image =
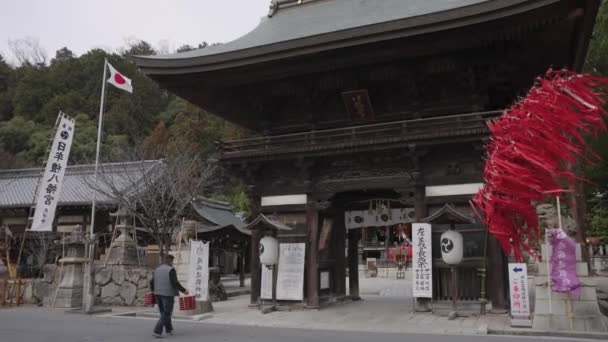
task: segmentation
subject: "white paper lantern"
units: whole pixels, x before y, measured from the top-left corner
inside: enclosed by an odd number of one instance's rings
[[[260,241],[260,245],[259,249],[260,255],[260,260],[261,264],[266,265],[276,265],[278,262],[278,251],[279,251],[277,239],[269,236],[264,236]]]
[[[442,254],[442,258],[444,262],[450,265],[454,265],[458,264],[462,261],[463,257],[463,239],[462,234],[454,230],[448,230],[441,235],[440,242],[440,246]]]

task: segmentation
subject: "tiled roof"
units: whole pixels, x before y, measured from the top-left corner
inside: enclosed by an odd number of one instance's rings
[[[34,169],[0,170],[0,208],[28,208],[33,204],[37,185],[43,172],[43,168],[32,168]],[[94,191],[90,185],[93,181],[94,171],[94,165],[76,165],[67,167],[59,200],[58,206],[85,205],[92,203]],[[100,173],[105,177],[112,177],[113,183],[119,188],[126,188],[135,183],[134,178],[140,176],[162,162],[154,159],[153,161],[146,161],[100,164]],[[111,205],[115,204],[114,200],[105,195],[97,192],[96,202],[101,205]]]
[[[229,203],[210,199],[202,197],[197,197],[192,203],[192,205],[197,214],[210,223],[209,225],[201,225],[196,229],[200,233],[211,232],[223,228],[232,226],[244,234],[250,235],[250,231],[243,228],[247,225],[235,216]]]
[[[285,9],[280,9],[270,17],[264,16],[257,27],[250,32],[239,38],[230,42],[185,52],[162,55],[146,56],[135,56],[136,63],[141,67],[160,67],[167,66],[166,61],[173,61],[172,67],[184,67],[192,64],[189,60],[200,59],[201,65],[206,62],[206,57],[223,56],[214,62],[227,59],[222,55],[240,51],[246,51],[261,47],[277,46],[286,42],[295,41],[311,37],[317,37],[381,24],[407,20],[420,19],[421,23],[413,26],[424,26],[434,22],[430,19],[423,19],[438,14],[442,14],[460,10],[464,11],[460,16],[470,15],[524,3],[528,0],[400,0],[325,0],[321,1],[307,1],[299,5],[288,4]],[[468,7],[477,7],[469,12],[473,14],[467,14]]]

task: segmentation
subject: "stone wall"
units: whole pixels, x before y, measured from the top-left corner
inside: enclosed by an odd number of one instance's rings
[[[106,267],[99,267],[96,272],[95,278],[96,288],[96,304],[100,305],[117,306],[145,306],[144,296],[149,290],[149,282],[152,276],[152,270],[145,267],[117,265],[109,265]]]

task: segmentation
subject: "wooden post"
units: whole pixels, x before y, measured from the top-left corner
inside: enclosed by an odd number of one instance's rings
[[[385,228],[385,259],[388,259],[388,254],[390,246],[389,247],[390,241],[390,228],[391,227],[387,226]]]
[[[451,291],[452,303],[452,311],[457,312],[458,289],[457,269],[456,266],[453,265],[449,268],[451,268],[451,279],[452,287]]]
[[[413,173],[414,187],[414,210],[416,221],[418,222],[427,216],[426,193],[425,186],[422,175],[418,172]]]
[[[346,274],[347,262],[345,252],[346,229],[344,219],[344,210],[338,209],[336,212],[334,220],[334,235],[336,239],[333,248],[335,248],[335,257],[336,263],[334,275],[335,293],[338,295],[346,295]]]
[[[272,300],[273,310],[277,310],[277,289],[278,273],[278,269],[277,265],[272,265]]]
[[[7,299],[9,291],[9,284],[8,279],[4,279],[3,283],[2,300],[2,306],[6,306],[7,304]]]
[[[488,264],[487,269],[493,271],[487,272],[487,291],[486,296],[491,301],[492,305],[491,313],[498,313],[507,312],[508,292],[508,287],[505,285],[508,284],[508,277],[505,262],[505,257],[497,240],[493,236],[489,235],[488,240]]]
[[[349,276],[349,280],[350,296],[352,300],[360,300],[359,287],[359,275],[358,252],[358,243],[361,236],[361,229],[350,229],[348,236],[348,254]]]
[[[260,261],[259,250],[261,235],[264,231],[257,230],[253,230],[251,236],[251,282],[250,306],[258,306],[259,302],[261,287],[261,266]]]
[[[243,247],[240,254],[240,264],[239,281],[239,285],[241,288],[245,286],[245,268],[246,264],[245,261],[246,253],[246,249],[247,248]]]
[[[16,287],[16,305],[19,306],[20,306],[21,302],[21,297],[22,299],[21,292],[22,284],[22,280],[23,279],[19,278],[15,281],[17,282]]]
[[[318,262],[318,241],[319,219],[318,210],[314,202],[308,202],[306,211],[307,231],[306,271],[307,277],[306,281],[307,285],[307,307],[312,308],[319,308],[319,285]]]

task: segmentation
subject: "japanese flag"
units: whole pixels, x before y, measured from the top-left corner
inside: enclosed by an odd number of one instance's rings
[[[133,88],[131,83],[131,79],[128,78],[123,75],[119,72],[112,66],[108,63],[107,64],[110,72],[110,76],[107,81],[109,83],[115,86],[116,87],[131,93],[133,92]]]

